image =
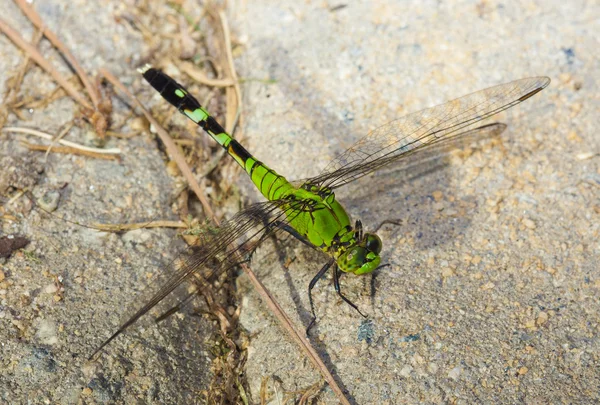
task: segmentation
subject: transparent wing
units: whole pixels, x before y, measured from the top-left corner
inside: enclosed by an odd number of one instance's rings
[[[453,151],[473,145],[480,141],[486,140],[498,136],[508,127],[502,123],[492,123],[456,134],[450,137],[444,138],[440,141],[427,144],[420,148],[407,152],[396,164],[388,166],[382,165],[381,171],[385,171],[389,168],[390,171],[397,172],[406,172],[406,177],[410,178],[417,173],[412,172],[421,172],[425,168],[434,163],[438,164]]]
[[[550,79],[546,77],[534,77],[519,80],[485,89],[428,109],[413,113],[384,125],[374,130],[328,164],[321,174],[309,180],[311,184],[334,189],[419,151],[429,145],[440,143],[458,135],[461,130],[517,104],[539,92],[549,84]]]
[[[204,229],[200,234],[198,243],[188,249],[187,255],[183,255],[173,262],[166,266],[159,280],[155,280],[149,291],[145,292],[146,300],[137,300],[143,302],[128,317],[113,334],[98,347],[90,357],[94,357],[99,351],[142,317],[179,287],[186,281],[194,281],[196,288],[208,287],[211,280],[216,276],[245,260],[246,256],[253,251],[268,233],[276,230],[268,225],[276,221],[287,222],[286,211],[291,209],[298,211],[307,209],[304,202],[300,200],[291,203],[285,199],[254,204],[239,212],[219,227]],[[182,300],[186,300],[189,296],[189,291]]]

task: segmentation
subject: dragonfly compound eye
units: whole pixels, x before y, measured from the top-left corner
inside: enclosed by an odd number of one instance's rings
[[[374,234],[366,233],[364,237],[366,249],[370,252],[374,252],[374,253],[378,254],[381,252],[382,248],[382,242],[378,235]]]

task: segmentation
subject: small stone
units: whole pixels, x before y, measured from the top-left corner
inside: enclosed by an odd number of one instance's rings
[[[545,312],[540,312],[536,321],[537,326],[541,326],[548,322],[549,317],[547,313]]]
[[[576,155],[576,157],[577,160],[587,160],[595,156],[597,154],[593,152],[583,152]]]
[[[52,212],[56,210],[58,206],[60,198],[60,192],[52,190],[54,191],[49,191],[44,194],[37,202],[40,207],[44,210],[48,212]]]
[[[38,330],[36,334],[39,339],[43,344],[52,345],[58,343],[58,338],[56,334],[57,333],[56,326],[54,323],[48,320],[42,320],[39,325]]]
[[[461,373],[461,367],[458,366],[449,371],[448,376],[450,378],[456,381],[459,377]]]
[[[442,191],[441,191],[437,190],[439,191],[434,191],[432,194],[433,197],[436,202],[440,201],[442,199],[443,195]]]
[[[518,373],[520,375],[524,375],[528,372],[528,368],[524,366],[523,366],[519,368]]]
[[[489,282],[481,286],[481,290],[490,290],[494,288],[495,288],[495,284],[493,282]]]
[[[410,374],[412,370],[412,367],[409,365],[405,365],[400,371],[400,375],[405,378],[406,378],[410,377]]]
[[[535,229],[536,227],[536,226],[535,222],[530,219],[525,219],[521,222],[528,228],[531,229]]]
[[[56,285],[57,284],[52,283],[50,284],[48,284],[44,289],[44,293],[51,294],[57,293],[58,289]]]
[[[1,269],[0,272],[0,281],[3,281],[5,279],[5,275],[3,271]]]
[[[149,124],[147,120],[141,117],[136,117],[138,118],[134,118],[129,121],[129,126],[134,132],[138,132],[146,130],[150,129],[149,128]]]
[[[447,267],[442,270],[442,277],[446,278],[451,277],[454,275],[454,272],[452,268],[448,267]]]
[[[82,394],[85,396],[91,396],[93,391],[92,390],[91,388],[87,387],[82,390]]]

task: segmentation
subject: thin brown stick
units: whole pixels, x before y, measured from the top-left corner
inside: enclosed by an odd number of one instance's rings
[[[48,155],[51,151],[53,146],[57,143],[64,138],[73,126],[73,122],[72,121],[54,138],[53,138],[51,143],[48,147],[45,155],[48,156]]]
[[[182,61],[180,67],[181,71],[185,73],[198,83],[211,87],[229,87],[234,85],[234,81],[228,78],[224,79],[210,79],[199,69],[195,65],[190,62]]]
[[[144,115],[155,128],[159,137],[165,145],[169,155],[176,163],[187,182],[198,198],[202,205],[204,210],[208,217],[214,218],[214,213],[208,201],[204,195],[203,190],[197,182],[192,172],[180,151],[169,135],[143,106],[137,98],[128,91],[126,87],[121,84],[110,72],[105,69],[101,68],[99,73],[103,76],[124,94],[128,96],[137,107],[141,109]]]
[[[111,154],[115,155],[121,153],[121,150],[117,148],[103,149],[84,146],[67,140],[60,139],[58,143],[77,149],[84,151],[100,154]],[[36,136],[51,141],[55,138],[53,136],[44,132],[29,128],[13,127],[5,127],[0,130],[3,132],[7,132],[18,133]]]
[[[91,225],[99,230],[113,232],[127,230],[134,230],[144,228],[186,228],[189,226],[187,224],[181,221],[159,220],[156,221],[139,223],[123,224],[105,224],[95,223]]]
[[[73,87],[39,52],[37,49],[23,39],[16,30],[15,30],[4,20],[0,18],[0,30],[19,47],[37,64],[50,74],[53,78],[67,93],[72,98],[83,107],[91,111],[93,108],[86,99],[81,96],[78,90]]]
[[[21,143],[26,147],[31,150],[43,151],[47,154],[51,152],[53,153],[70,154],[80,155],[95,158],[109,160],[114,160],[118,159],[118,156],[106,154],[96,153],[78,149],[72,147],[60,146],[49,146],[34,144],[24,141]]]
[[[28,4],[26,0],[14,0],[15,2],[35,27],[42,31],[44,35],[60,52],[75,71],[89,95],[95,110],[99,110],[99,95],[86,74],[83,68],[79,64],[75,58],[68,49],[53,32],[46,27],[41,18],[33,8]]]
[[[222,30],[225,51],[229,76],[233,83],[234,94],[232,94],[231,87],[226,88],[227,107],[228,106],[226,118],[226,129],[232,134],[237,124],[237,120],[242,111],[242,100],[241,91],[233,62],[230,33],[224,10],[219,10],[218,15]],[[232,100],[236,100],[236,108],[230,108]]]
[[[292,322],[287,315],[256,276],[249,268],[246,263],[242,263],[241,267],[249,277],[255,288],[264,299],[271,310],[276,316],[284,328],[306,354],[316,368],[332,389],[342,404],[349,405],[349,403],[343,392],[328,369],[303,333],[297,331],[294,327]],[[235,126],[235,119],[238,117],[241,110],[241,92],[233,63],[233,59],[231,45],[230,33],[226,17],[224,11],[220,10],[218,15],[222,30],[224,40],[227,59],[228,72],[231,79],[234,83],[233,87],[235,94],[227,93],[227,101],[237,98],[239,104],[232,122],[228,119],[231,128],[226,128],[232,133]],[[231,117],[231,111],[228,109],[228,118]],[[232,89],[229,86],[227,90]]]
[[[8,91],[12,92],[12,98],[16,98],[16,96],[19,92],[25,75],[33,63],[29,55],[25,55],[17,74],[8,90]],[[33,47],[37,47],[39,43],[43,36],[43,32],[41,30],[37,30],[34,34],[30,43]]]

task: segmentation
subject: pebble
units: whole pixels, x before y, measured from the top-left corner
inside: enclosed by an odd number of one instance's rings
[[[495,284],[493,282],[489,282],[481,286],[481,290],[490,290],[494,288],[495,288]]]
[[[450,277],[454,275],[454,272],[452,268],[448,267],[447,267],[442,270],[442,277],[446,278]]]
[[[39,198],[37,202],[40,207],[46,211],[51,212],[55,211],[57,209],[60,198],[60,193],[57,191],[48,191],[40,198]]]
[[[44,292],[48,294],[53,294],[57,292],[58,290],[56,284],[52,283],[50,284],[49,284],[44,288]]]
[[[42,320],[39,324],[37,333],[36,334],[42,344],[53,345],[58,343],[58,338],[57,334],[56,325],[52,321],[48,320]]]
[[[448,376],[450,378],[456,381],[459,377],[462,371],[460,366],[458,366],[449,371]]]
[[[544,325],[548,321],[549,317],[547,313],[545,312],[540,312],[538,315],[536,322],[537,325],[540,326]]]
[[[413,368],[409,365],[406,365],[401,369],[400,374],[401,376],[406,378],[410,377],[410,374]]]

